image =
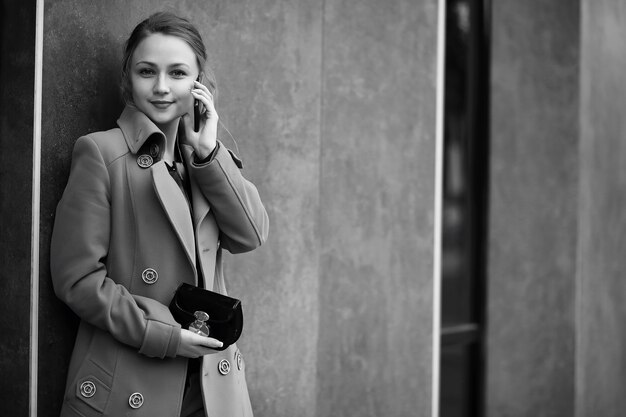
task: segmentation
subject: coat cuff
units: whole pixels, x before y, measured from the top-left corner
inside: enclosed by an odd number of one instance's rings
[[[194,151],[192,165],[198,168],[204,167],[212,163],[215,159],[228,160],[234,162],[238,169],[243,169],[243,164],[242,160],[229,149],[224,146],[219,140],[213,150],[206,158],[202,160],[198,160],[197,156]]]
[[[175,357],[180,343],[180,339],[181,329],[180,325],[174,325],[152,320],[148,320],[142,343],[139,352],[140,353],[150,357],[164,358],[167,357]]]
[[[197,154],[194,151],[193,156],[193,164],[196,165],[204,165],[209,163],[213,160],[215,155],[217,152],[219,146],[220,146],[219,142],[217,142],[215,148],[203,159],[199,159]]]

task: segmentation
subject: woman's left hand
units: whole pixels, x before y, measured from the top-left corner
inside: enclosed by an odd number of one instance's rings
[[[199,129],[198,133],[194,131],[194,123],[193,112],[185,114],[182,118],[186,138],[184,139],[184,143],[193,147],[198,159],[204,159],[213,151],[216,145],[217,137],[217,130],[219,118],[214,105],[213,96],[206,86],[195,80],[191,92],[194,99],[199,101],[204,110],[200,115]]]

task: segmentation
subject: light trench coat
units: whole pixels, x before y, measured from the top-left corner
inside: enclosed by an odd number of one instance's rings
[[[128,105],[118,120],[118,128],[81,137],[75,144],[69,181],[57,208],[51,248],[51,271],[55,292],[81,319],[70,363],[61,416],[126,416],[179,417],[185,386],[188,359],[176,356],[182,326],[175,321],[167,306],[180,283],[197,284],[199,269],[208,287],[225,294],[221,272],[221,249],[236,253],[249,251],[264,243],[268,233],[268,217],[255,186],[241,175],[241,161],[220,143],[209,162],[196,164],[192,147],[182,146],[181,153],[186,162],[191,185],[191,206],[161,159],[165,138],[158,128],[140,111]],[[244,372],[244,363],[235,344],[226,350],[203,356],[200,377],[205,409],[209,417],[252,416]]]

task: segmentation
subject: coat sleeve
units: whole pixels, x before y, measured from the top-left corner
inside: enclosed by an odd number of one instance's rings
[[[55,293],[82,319],[108,332],[119,341],[138,348],[140,353],[153,357],[175,357],[180,340],[180,326],[173,318],[167,307],[155,300],[130,294],[126,288],[107,276],[106,261],[109,244],[111,223],[110,194],[110,185],[107,167],[97,146],[90,137],[81,137],[75,144],[70,175],[66,188],[57,208],[51,244],[51,272]]]
[[[267,239],[269,227],[269,221],[267,213],[261,201],[257,188],[249,181],[243,177],[240,169],[241,163],[225,146],[218,142],[217,147],[209,161],[204,163],[191,162],[190,167],[191,174],[209,203],[217,222],[220,232],[221,246],[233,253],[240,253],[252,250],[264,243]]]

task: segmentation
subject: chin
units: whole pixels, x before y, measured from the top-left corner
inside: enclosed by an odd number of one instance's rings
[[[154,123],[159,126],[168,124],[173,122],[177,120],[182,116],[176,112],[165,112],[167,113],[162,112],[146,111],[144,109],[140,109],[150,118],[150,120]]]
[[[148,114],[149,117],[155,124],[160,125],[168,124],[178,119],[181,116],[175,115],[174,115],[152,114]]]

